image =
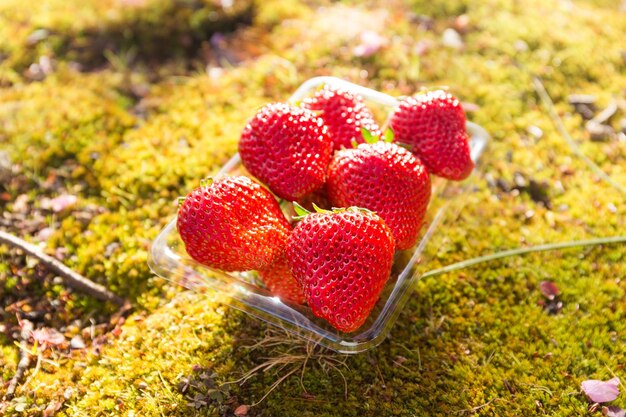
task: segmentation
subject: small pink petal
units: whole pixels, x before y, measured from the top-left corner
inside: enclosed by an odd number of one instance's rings
[[[28,195],[24,194],[22,194],[17,197],[13,203],[13,212],[18,213],[26,213],[28,210],[28,199],[29,201]]]
[[[449,28],[443,31],[442,38],[442,44],[447,47],[453,49],[461,49],[464,45],[463,39],[459,33],[455,29]]]
[[[119,0],[119,2],[121,6],[140,7],[145,5],[146,4],[146,0]]]
[[[61,195],[48,201],[49,208],[56,212],[60,212],[71,206],[75,205],[77,201],[77,197],[73,195],[65,194]]]
[[[469,16],[465,14],[462,15],[458,16],[457,16],[454,21],[454,26],[457,31],[461,33],[465,33],[468,30],[470,22]]]
[[[66,339],[64,335],[55,329],[49,328],[42,328],[36,330],[32,332],[32,338],[40,344],[45,344],[52,345],[56,346],[64,343]]]
[[[37,233],[37,238],[38,240],[43,242],[48,240],[52,235],[55,231],[54,229],[49,227],[46,227],[42,229]]]
[[[590,380],[583,381],[581,384],[581,388],[590,400],[597,403],[609,402],[615,400],[620,393],[618,388],[619,382],[619,378],[616,377],[608,381]]]
[[[353,49],[353,55],[360,57],[368,57],[374,55],[382,47],[387,43],[387,39],[383,37],[376,32],[370,30],[361,32],[360,37],[361,43]]]
[[[415,54],[419,56],[422,56],[426,54],[433,48],[434,44],[431,40],[425,39],[427,40],[421,40],[416,43],[413,49]]]
[[[243,417],[247,416],[250,408],[250,406],[246,405],[240,405],[239,408],[238,406],[234,412],[234,413],[236,417]]]
[[[470,102],[462,102],[462,106],[464,110],[466,113],[471,112],[475,112],[479,110],[480,110],[480,106],[478,104]]]

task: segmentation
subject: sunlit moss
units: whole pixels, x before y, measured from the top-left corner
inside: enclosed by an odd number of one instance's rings
[[[69,159],[74,160],[77,164],[73,175],[87,178],[92,186],[98,182],[89,170],[113,148],[119,143],[125,130],[133,126],[135,119],[126,111],[125,99],[114,89],[118,84],[117,80],[104,74],[100,77],[83,77],[75,73],[71,83],[65,82],[56,78],[50,78],[41,83],[34,83],[10,89],[0,89],[0,136],[3,140],[0,144],[0,148],[8,150],[12,158],[19,162],[24,168],[45,177],[50,170],[58,167]]]

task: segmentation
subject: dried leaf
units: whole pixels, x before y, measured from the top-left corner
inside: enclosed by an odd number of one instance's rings
[[[557,296],[561,293],[560,292],[557,286],[554,282],[550,281],[541,281],[539,285],[540,290],[543,296],[547,298],[548,300],[552,300]]]
[[[607,407],[606,406],[602,407],[602,413],[604,416],[611,417],[626,417],[626,411],[616,406],[611,406]]]
[[[243,417],[247,416],[250,408],[248,405],[241,405],[237,407],[234,412],[235,416],[239,417]]]
[[[616,399],[620,393],[618,387],[620,378],[616,377],[608,381],[592,380],[586,380],[581,383],[581,387],[583,391],[590,400],[597,403],[603,403],[612,401]]]
[[[48,405],[43,412],[43,417],[51,417],[55,415],[57,411],[61,408],[62,404],[62,402],[54,401],[48,404]]]

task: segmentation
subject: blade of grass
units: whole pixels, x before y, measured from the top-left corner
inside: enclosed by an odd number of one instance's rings
[[[508,257],[522,255],[537,252],[599,245],[621,243],[626,243],[626,236],[617,236],[613,237],[609,237],[584,240],[561,242],[507,250],[458,262],[447,266],[429,271],[423,274],[421,278],[426,278],[441,274],[458,270],[473,266],[478,264]]]

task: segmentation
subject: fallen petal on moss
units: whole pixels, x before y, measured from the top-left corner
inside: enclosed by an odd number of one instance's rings
[[[608,381],[592,380],[586,380],[581,383],[581,387],[583,391],[591,401],[598,403],[603,403],[612,401],[616,399],[620,392],[618,388],[620,381],[618,377],[616,377]]]
[[[76,204],[77,200],[77,196],[66,194],[62,194],[55,198],[46,201],[45,208],[49,208],[55,212],[60,212]]]
[[[32,332],[32,338],[42,345],[45,344],[57,346],[63,344],[66,340],[64,335],[55,329],[49,328],[42,328],[36,330]]]

